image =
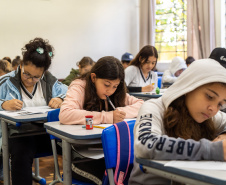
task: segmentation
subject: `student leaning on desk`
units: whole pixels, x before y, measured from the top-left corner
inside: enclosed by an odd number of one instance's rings
[[[137,158],[153,159],[158,160],[213,160],[226,161],[226,114],[220,111],[226,104],[226,62],[221,60],[219,55],[218,60],[208,59],[199,60],[193,63],[180,75],[175,83],[158,99],[152,99],[145,102],[140,109],[134,129],[134,151]],[[170,184],[170,181],[156,175],[144,173],[140,170],[139,165],[134,160],[134,166],[130,178],[129,185],[145,184],[147,185],[156,184]]]
[[[66,124],[85,124],[85,115],[93,115],[93,123],[96,124],[106,123],[111,124],[123,121],[126,118],[135,118],[141,105],[143,104],[143,100],[138,99],[126,93],[126,87],[124,81],[124,69],[120,61],[113,57],[108,56],[99,59],[93,67],[90,72],[83,76],[79,79],[74,80],[69,87],[65,100],[62,104],[59,117],[61,123]],[[92,174],[96,177],[97,181],[91,181],[97,184],[101,184],[101,180],[103,176],[105,167],[103,158],[96,164],[87,164],[87,168],[82,170],[87,172],[88,169],[96,169],[88,173]],[[73,176],[78,179],[80,178],[73,173]],[[85,167],[84,162],[80,167]],[[98,165],[98,170],[94,167]],[[79,168],[77,163],[75,167]]]
[[[155,47],[154,46],[146,45],[139,52],[136,56],[130,63],[129,68],[128,66],[125,70],[125,82],[130,93],[131,92],[148,92],[152,91],[158,87],[158,76],[156,72],[154,72],[155,67],[157,63],[158,57],[158,53]]]
[[[68,87],[59,82],[51,73],[47,71],[51,63],[53,56],[53,47],[46,41],[40,38],[36,38],[32,40],[22,48],[23,60],[16,70],[3,76],[0,80],[0,110],[20,110],[23,106],[27,107],[42,106],[48,105],[52,108],[60,108],[63,101]],[[9,141],[9,150],[11,154],[11,163],[12,185],[32,185],[32,164],[35,153],[41,149],[51,151],[51,143],[48,135],[40,135],[38,136],[11,138]]]

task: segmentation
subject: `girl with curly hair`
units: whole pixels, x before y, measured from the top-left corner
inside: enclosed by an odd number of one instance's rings
[[[9,111],[20,110],[24,107],[47,106],[54,108],[60,108],[66,94],[67,86],[59,82],[48,70],[54,55],[53,52],[53,48],[47,41],[40,38],[36,38],[25,45],[22,49],[23,58],[20,64],[16,70],[9,73],[0,78],[0,111],[8,110]],[[11,138],[9,140],[9,149],[11,156],[11,163],[12,185],[32,185],[32,164],[36,152],[51,151],[51,144],[48,134],[34,136]]]

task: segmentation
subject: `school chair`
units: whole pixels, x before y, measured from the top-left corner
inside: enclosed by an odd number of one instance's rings
[[[101,136],[102,142],[103,152],[104,150],[105,163],[107,172],[106,179],[104,176],[104,179],[103,184],[107,184],[109,183],[110,185],[121,184],[127,185],[131,170],[132,170],[134,157],[134,148],[133,144],[134,142],[133,129],[135,124],[135,120],[131,120],[133,121],[123,122],[117,123],[111,126],[104,129]],[[122,178],[121,174],[123,174],[124,172],[124,177]],[[109,179],[109,182],[105,181]]]
[[[33,180],[34,180],[40,184],[42,185],[46,185],[46,179],[41,177],[39,174],[39,158],[42,157],[46,157],[52,155],[52,152],[51,154],[47,153],[45,154],[36,154],[34,161],[34,168],[35,170],[32,174],[32,176]]]
[[[54,177],[55,181],[54,179],[49,185],[53,185],[57,183],[63,183],[63,174],[61,178],[61,176],[59,168],[58,159],[57,151],[56,146],[56,141],[61,141],[60,139],[50,134],[49,133],[51,141],[52,149],[54,160],[54,166],[55,170]],[[60,108],[53,110],[48,112],[47,117],[47,121],[50,122],[59,121],[59,116]],[[84,182],[74,179],[72,179],[72,184],[81,185],[92,185],[94,184]]]
[[[159,76],[158,79],[158,86],[160,90],[162,86],[162,76]]]

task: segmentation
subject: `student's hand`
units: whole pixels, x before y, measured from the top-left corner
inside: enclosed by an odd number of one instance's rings
[[[220,141],[226,139],[226,133],[222,134],[216,137],[213,141],[213,142]]]
[[[113,111],[113,123],[117,123],[123,121],[125,119],[126,113],[122,111],[120,111],[117,109]]]
[[[15,99],[11,99],[13,100],[9,100],[2,103],[2,108],[5,110],[21,110],[23,106],[23,102],[21,100]]]
[[[154,86],[150,84],[150,85],[143,87],[142,88],[142,92],[149,92],[153,90],[154,88]]]
[[[60,108],[63,101],[61,98],[52,98],[49,103],[48,106],[54,109]]]

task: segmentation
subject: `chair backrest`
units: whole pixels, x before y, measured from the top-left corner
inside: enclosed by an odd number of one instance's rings
[[[50,122],[59,121],[59,116],[60,108],[56,109],[53,110],[48,112],[47,117],[47,121]],[[58,140],[60,139],[50,134],[50,139],[54,139]]]
[[[131,120],[133,121],[128,121],[127,123],[129,127],[129,137],[125,136],[127,135],[125,134],[119,136],[122,137],[121,141],[130,140],[130,141],[126,143],[130,143],[130,151],[128,155],[128,153],[124,153],[124,155],[122,151],[120,151],[120,155],[118,155],[120,146],[118,146],[118,142],[119,138],[118,139],[117,134],[116,127],[113,125],[104,129],[101,136],[103,149],[104,153],[106,169],[113,169],[114,172],[114,170],[118,164],[116,163],[122,162],[128,162],[128,157],[129,159],[129,163],[130,167],[127,174],[125,179],[123,182],[123,184],[128,184],[128,179],[130,175],[131,170],[133,165],[134,153],[134,147],[133,145],[134,141],[133,130],[135,122],[135,120]],[[111,176],[109,174],[108,176],[110,181],[112,182]],[[118,179],[114,179],[116,185],[117,184],[118,180]],[[119,157],[124,159],[127,161],[122,161],[122,159],[117,158]],[[123,147],[125,147],[126,148],[127,147],[123,145]],[[115,176],[115,171],[113,175]],[[119,173],[119,171],[117,175],[116,173],[116,177]]]
[[[162,84],[162,76],[159,76],[158,79],[158,86],[161,90]]]
[[[53,110],[48,112],[47,117],[47,121],[50,122],[59,121],[59,116],[60,108]]]

